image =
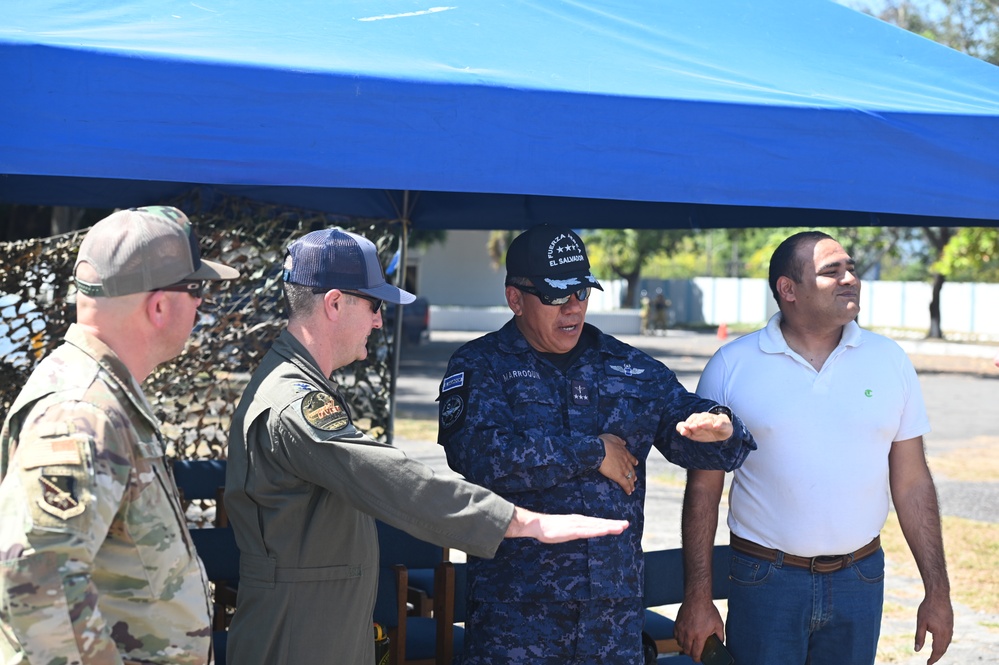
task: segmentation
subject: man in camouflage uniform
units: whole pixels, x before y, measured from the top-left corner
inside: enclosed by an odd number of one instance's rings
[[[570,230],[538,225],[516,238],[508,250],[506,299],[515,317],[501,329],[464,345],[452,356],[440,390],[440,442],[445,448],[450,466],[468,479],[530,509],[549,512],[585,512],[596,516],[629,520],[632,526],[622,537],[552,545],[525,540],[503,542],[493,560],[470,558],[464,665],[529,662],[533,665],[587,663],[634,665],[642,661],[643,575],[642,549],[645,460],[653,445],[680,466],[730,470],[739,466],[756,442],[729,409],[686,391],[664,364],[584,323],[590,288],[602,288],[591,274],[583,242]]]
[[[381,326],[381,301],[401,304],[414,301],[414,295],[386,283],[374,244],[364,237],[335,228],[312,232],[290,244],[285,262],[284,287],[289,314],[288,324],[253,374],[234,417],[230,432],[225,503],[240,551],[240,587],[228,641],[227,660],[230,665],[369,665],[375,661],[372,619],[378,576],[378,543],[375,518],[436,544],[490,557],[504,537],[552,542],[621,533],[628,523],[571,515],[537,515],[463,480],[438,475],[393,446],[377,442],[355,429],[346,403],[328,377],[338,368],[365,358],[368,334]]]
[[[71,326],[62,345],[38,365],[11,408],[0,435],[0,662],[38,665],[144,663],[200,665],[210,661],[210,605],[207,580],[190,538],[169,468],[159,424],[138,386],[155,367],[181,353],[194,324],[204,280],[233,279],[239,273],[230,267],[200,259],[197,240],[184,213],[174,208],[154,207],[119,211],[97,223],[83,240],[76,265],[77,323]]]

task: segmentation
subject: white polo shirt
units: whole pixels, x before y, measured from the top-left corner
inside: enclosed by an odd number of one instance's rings
[[[930,430],[918,378],[906,353],[892,340],[862,329],[853,321],[845,327],[843,337],[819,372],[787,345],[780,328],[780,312],[763,329],[735,340],[718,350],[704,369],[696,393],[726,405],[741,417],[755,437],[758,447],[735,472],[730,492],[729,528],[734,534],[767,547],[802,556],[836,555],[854,551],[872,540],[883,528],[889,508],[888,456],[892,443],[921,436]]]

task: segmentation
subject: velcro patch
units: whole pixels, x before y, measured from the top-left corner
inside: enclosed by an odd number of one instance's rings
[[[85,435],[75,435],[56,438],[45,438],[25,440],[19,448],[20,464],[23,469],[29,469],[46,466],[65,465],[77,466],[82,463],[79,447],[79,442],[88,440]]]
[[[81,502],[75,494],[75,478],[71,476],[43,474],[39,478],[42,495],[38,500],[38,505],[46,512],[64,520],[74,517],[83,513],[85,509],[85,504]]]
[[[322,431],[338,431],[344,429],[350,422],[348,413],[335,397],[325,392],[317,391],[312,391],[303,398],[301,406],[303,416],[310,425]]]
[[[459,425],[464,421],[465,411],[465,402],[463,398],[464,393],[455,393],[440,399],[440,426],[442,431],[449,430]]]
[[[443,379],[441,386],[441,393],[461,387],[464,385],[464,371],[457,373]]]

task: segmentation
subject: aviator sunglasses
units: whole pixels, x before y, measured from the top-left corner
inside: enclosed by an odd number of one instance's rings
[[[506,286],[511,286],[523,292],[536,296],[543,304],[551,306],[562,306],[569,302],[573,294],[581,302],[586,300],[590,294],[591,287],[584,287],[565,296],[557,297],[553,298],[543,294],[534,287],[517,284],[509,283]]]

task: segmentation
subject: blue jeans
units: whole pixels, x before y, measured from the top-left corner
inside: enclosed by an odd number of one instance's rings
[[[726,629],[727,645],[739,665],[874,665],[879,636],[884,593],[884,552],[879,551],[836,573],[812,573],[805,569],[783,565],[782,555],[773,563],[734,551],[730,566],[730,588]]]

